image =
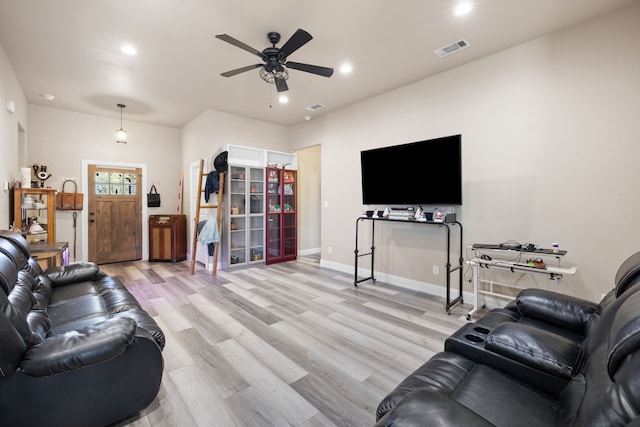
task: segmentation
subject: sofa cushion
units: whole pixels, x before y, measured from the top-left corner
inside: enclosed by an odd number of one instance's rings
[[[505,323],[498,326],[487,336],[484,347],[488,350],[537,369],[562,378],[569,379],[580,367],[581,346],[576,342],[541,329],[522,324]]]
[[[640,252],[637,252],[624,261],[618,270],[615,277],[615,287],[616,297],[618,297],[628,289],[632,285],[633,285],[640,276]]]
[[[50,269],[45,272],[51,281],[54,287],[77,283],[83,281],[93,281],[99,273],[99,268],[96,263],[87,262],[83,263],[77,263]]]
[[[452,418],[456,420],[456,424],[461,426],[488,427],[493,425],[474,412],[462,405],[437,392],[425,389],[419,389],[409,393],[398,405],[396,409],[380,420],[374,427],[389,427],[393,426],[414,427],[424,427],[427,419],[429,427],[450,427]]]
[[[533,388],[515,380],[506,374],[498,370],[482,364],[476,364],[468,375],[451,396],[452,399],[477,413],[490,422],[496,425],[509,426],[529,426],[533,425],[550,426],[555,425],[558,417],[557,412],[557,406],[555,400]]]
[[[6,256],[19,268],[21,268],[27,264],[28,257],[22,250],[11,241],[6,239],[0,238],[0,253]]]
[[[10,375],[17,369],[26,349],[26,344],[7,316],[4,311],[0,311],[0,377],[4,377]],[[2,292],[0,292],[0,301],[3,297],[9,304]]]
[[[428,361],[417,369],[400,383],[396,388],[383,399],[378,406],[376,414],[378,420],[401,401],[407,393],[419,389],[427,389],[440,392],[446,395],[450,395],[469,373],[474,366],[474,362],[460,355],[453,353],[443,352],[435,355]]]
[[[635,293],[620,307],[612,324],[608,340],[607,370],[612,381],[617,370],[626,357],[640,349],[640,317],[638,313],[640,305],[640,293]]]
[[[71,331],[51,337],[28,350],[21,364],[23,372],[33,376],[43,376],[70,371],[107,360],[123,352],[133,339],[136,325],[132,319],[120,318],[122,319],[109,319],[78,330]]]
[[[376,414],[378,421],[391,411],[386,420],[381,425],[393,426],[452,425],[452,420],[456,420],[455,425],[459,425],[458,414],[470,420],[474,418],[469,412],[478,414],[477,420],[468,425],[489,425],[493,424],[506,426],[555,425],[558,417],[556,401],[543,393],[512,378],[498,370],[482,364],[476,363],[456,353],[443,352],[435,355],[401,383],[379,404]]]
[[[50,335],[55,335],[86,327],[109,318],[103,299],[98,294],[87,294],[89,295],[80,296],[53,304],[49,308],[49,316],[51,323]],[[56,292],[54,292],[53,298],[55,300]]]
[[[36,303],[35,297],[33,295],[33,290],[29,281],[21,280],[25,277],[21,277],[16,283],[8,297],[9,304],[7,316],[18,332],[19,332],[27,346],[33,345],[40,341],[40,337],[32,332],[27,319],[32,309]]]
[[[97,289],[92,281],[84,281],[54,288],[55,290],[52,294],[50,305],[51,307],[65,303],[69,301],[86,296],[99,296]]]
[[[31,257],[30,251],[30,247],[28,243],[24,237],[20,234],[12,231],[6,230],[0,230],[0,238],[5,239],[9,241],[22,251],[27,258]]]
[[[517,307],[522,316],[541,321],[566,329],[578,334],[584,334],[587,325],[592,315],[597,312],[598,308],[597,304],[593,302],[558,293],[550,291],[535,289],[525,289],[519,293],[516,299]]]
[[[5,295],[9,295],[14,286],[17,279],[18,270],[13,262],[8,258],[4,256],[0,256],[0,289]]]

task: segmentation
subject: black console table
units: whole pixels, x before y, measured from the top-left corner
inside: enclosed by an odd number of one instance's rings
[[[356,220],[355,262],[354,285],[357,289],[359,283],[369,280],[375,281],[374,270],[375,248],[375,226],[376,222],[383,222],[405,223],[411,225],[437,226],[446,230],[446,255],[447,259],[445,268],[446,282],[446,299],[445,310],[450,315],[450,308],[458,303],[463,303],[463,260],[462,256],[463,228],[461,223],[457,221],[448,223],[444,222],[398,220],[363,216]],[[371,251],[360,255],[358,247],[358,236],[360,223],[365,221],[371,222]],[[451,226],[456,225],[460,228],[459,251],[460,255],[457,266],[452,267],[451,262]],[[358,263],[359,257],[370,256],[371,265],[370,276],[358,279]],[[458,271],[458,279],[459,295],[455,298],[451,300],[451,274]]]

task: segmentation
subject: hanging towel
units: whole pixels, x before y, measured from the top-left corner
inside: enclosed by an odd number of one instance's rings
[[[214,244],[220,241],[220,237],[217,222],[216,220],[207,220],[199,223],[198,228],[199,229],[198,240],[200,242],[208,245],[208,253],[211,257],[213,254]]]

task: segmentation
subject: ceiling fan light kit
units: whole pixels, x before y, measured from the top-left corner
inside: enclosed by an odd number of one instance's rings
[[[284,92],[288,90],[288,86],[286,82],[289,77],[289,73],[287,69],[293,69],[325,77],[331,77],[333,73],[332,68],[287,61],[289,56],[313,38],[309,33],[299,28],[285,43],[280,49],[275,46],[279,43],[281,37],[279,33],[275,32],[268,32],[267,37],[272,46],[260,51],[226,34],[218,34],[215,37],[251,53],[259,57],[263,60],[264,64],[255,64],[228,71],[220,74],[224,77],[231,77],[244,72],[259,68],[259,74],[262,80],[275,85],[278,92]]]

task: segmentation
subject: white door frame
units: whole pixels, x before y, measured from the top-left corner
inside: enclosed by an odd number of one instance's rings
[[[88,188],[88,166],[91,165],[105,167],[141,169],[142,173],[142,179],[141,188],[143,192],[142,197],[142,215],[143,221],[141,221],[142,229],[142,260],[148,260],[148,228],[145,219],[148,215],[148,210],[146,201],[147,175],[147,164],[94,160],[82,159],[82,188],[87,193],[92,190]],[[89,196],[83,198],[82,223],[83,228],[82,237],[82,256],[84,262],[88,261],[88,252],[89,238],[88,233],[88,202]]]

